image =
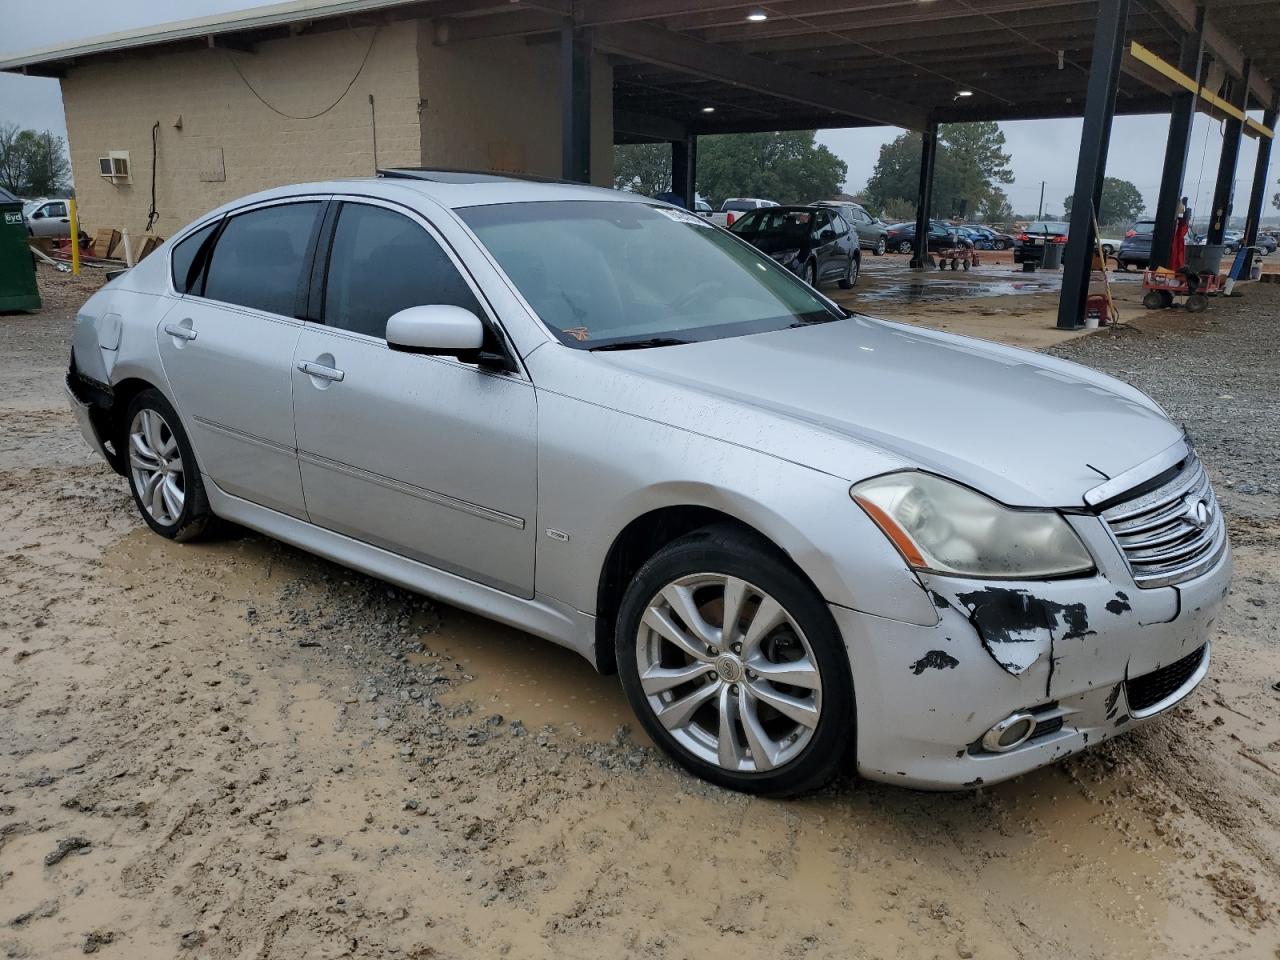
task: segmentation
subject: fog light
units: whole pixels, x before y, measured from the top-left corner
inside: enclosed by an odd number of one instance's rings
[[[1011,715],[993,726],[982,738],[982,747],[988,751],[999,753],[1010,751],[1023,744],[1032,734],[1036,725],[1036,718],[1028,713],[1020,712]]]

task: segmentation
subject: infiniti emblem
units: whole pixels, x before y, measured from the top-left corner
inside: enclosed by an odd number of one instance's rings
[[[1203,499],[1192,500],[1189,496],[1184,502],[1186,508],[1183,513],[1183,518],[1198,530],[1206,529],[1211,519],[1208,503]]]

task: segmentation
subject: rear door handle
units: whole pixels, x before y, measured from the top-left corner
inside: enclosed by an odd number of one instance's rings
[[[302,361],[295,364],[298,370],[310,376],[325,380],[336,382],[342,382],[346,374],[341,370],[310,361]]]
[[[166,323],[163,329],[165,333],[176,338],[187,341],[194,341],[197,337],[197,332],[192,328],[173,323]]]

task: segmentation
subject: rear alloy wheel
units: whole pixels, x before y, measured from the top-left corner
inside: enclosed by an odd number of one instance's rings
[[[128,458],[128,480],[139,512],[153,531],[169,539],[186,541],[198,538],[213,518],[191,447],[175,411],[160,392],[151,388],[139,394],[130,405],[126,419],[127,426],[124,443]]]
[[[997,251],[1002,251],[1006,249],[1006,241],[998,239],[992,242],[993,249]]]
[[[840,288],[847,290],[852,288],[856,285],[860,271],[860,258],[856,253],[850,256],[848,265],[845,273],[839,282]]]
[[[899,253],[906,254],[911,254],[914,250],[914,245],[911,241],[900,241],[897,247]]]
[[[815,263],[811,261],[805,265],[803,270],[802,279],[814,289],[818,288],[817,272]]]
[[[757,538],[728,527],[713,527],[687,536],[663,549],[642,568],[626,593],[619,616],[616,643],[619,668],[629,700],[648,733],[688,770],[712,782],[741,791],[778,796],[794,794],[823,784],[838,770],[853,743],[853,696],[847,654],[825,604],[790,566]]]

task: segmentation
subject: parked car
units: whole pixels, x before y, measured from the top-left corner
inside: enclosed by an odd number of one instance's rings
[[[34,206],[32,210],[27,216],[27,226],[29,235],[36,237],[69,237],[71,228],[68,204],[65,199],[47,200],[38,206]]]
[[[1016,240],[1014,236],[997,231],[989,227],[978,224],[967,224],[966,228],[977,235],[986,246],[979,245],[978,249],[988,249],[1000,251],[1013,248],[1016,244]]]
[[[888,246],[888,226],[872,215],[861,205],[848,201],[816,201],[813,206],[826,206],[839,210],[844,219],[856,231],[861,249],[870,250],[876,257],[885,254]]]
[[[1019,264],[1028,259],[1040,263],[1043,252],[1032,249],[1050,244],[1066,244],[1069,232],[1069,224],[1061,221],[1036,221],[1031,223],[1017,235],[1017,245],[1014,249],[1014,263]]]
[[[860,271],[861,251],[857,235],[836,209],[805,206],[775,206],[742,214],[729,230],[816,288],[826,281],[836,280],[842,289],[850,289],[856,284]]]
[[[1231,581],[1228,536],[1206,473],[1180,427],[1138,389],[1093,370],[1038,353],[847,313],[760,251],[693,214],[615,191],[481,175],[405,170],[380,179],[321,182],[260,192],[207,213],[89,298],[75,318],[67,392],[85,439],[126,479],[143,522],[162,538],[195,541],[223,519],[568,646],[620,681],[646,732],[688,770],[728,788],[778,796],[817,787],[851,759],[866,777],[924,788],[970,788],[1021,774],[1131,730],[1183,700],[1209,669],[1209,636]]]
[[[916,224],[912,221],[891,226],[888,231],[888,242],[889,248],[903,254],[913,254],[916,231]],[[963,236],[964,240],[972,245],[972,239],[966,234],[961,234],[951,225],[931,219],[927,244],[928,250],[935,253],[945,247],[950,247],[950,239],[954,236]]]
[[[720,211],[712,214],[711,220],[719,226],[728,227],[734,223],[735,219],[744,213],[761,208],[779,206],[775,201],[756,198],[729,198],[722,203]]]
[[[1143,220],[1136,222],[1128,232],[1116,253],[1116,261],[1119,269],[1126,272],[1131,266],[1144,269],[1149,265],[1155,224],[1155,220]]]

